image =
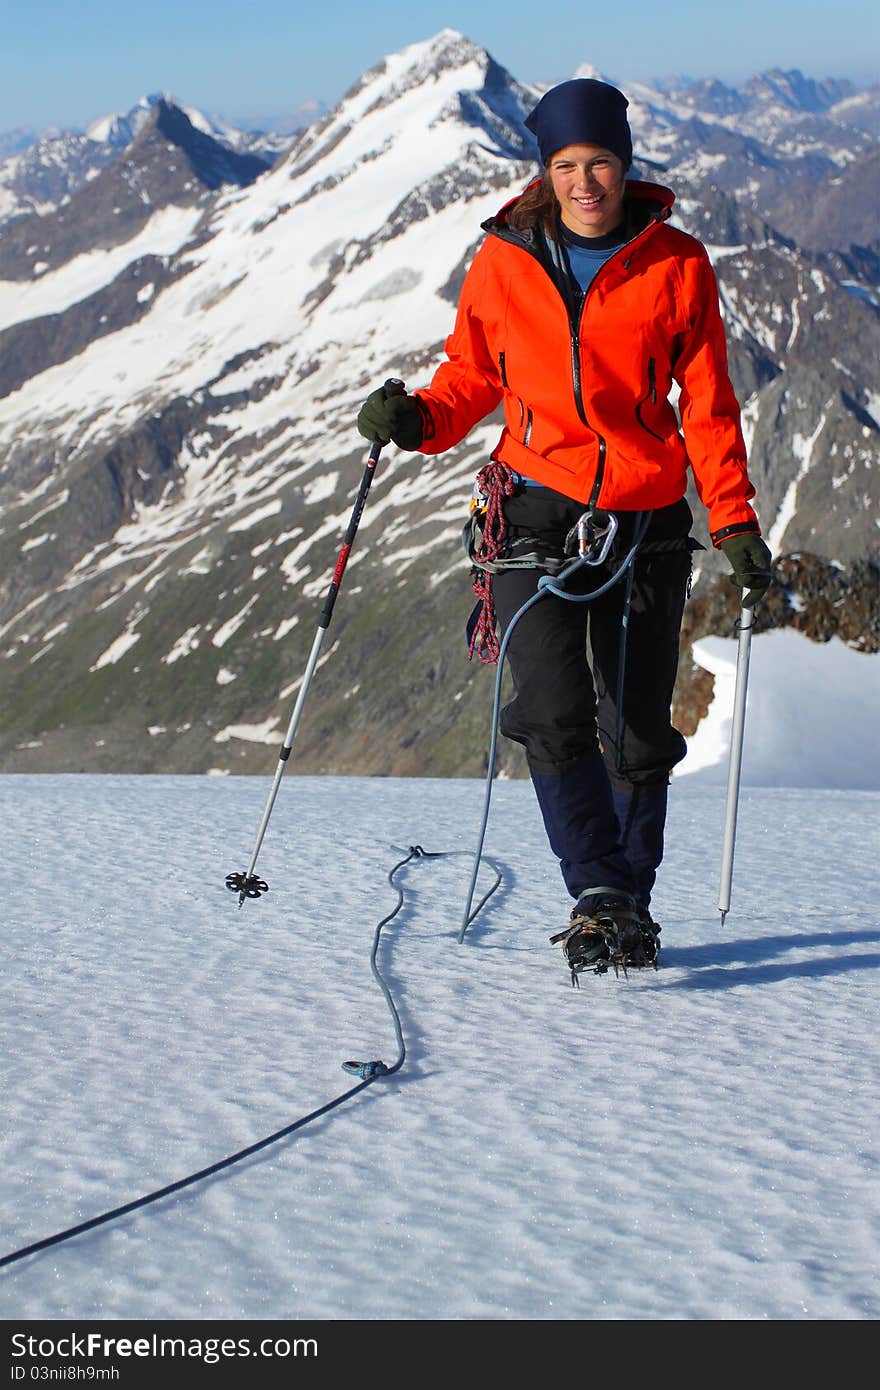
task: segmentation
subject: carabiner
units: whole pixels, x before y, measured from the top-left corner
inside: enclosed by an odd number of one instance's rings
[[[594,566],[602,565],[608,556],[618,528],[618,519],[613,513],[591,511],[583,514],[577,522],[577,529],[579,554],[584,563]],[[599,517],[603,518],[602,522],[597,521]],[[596,553],[590,553],[597,547]]]

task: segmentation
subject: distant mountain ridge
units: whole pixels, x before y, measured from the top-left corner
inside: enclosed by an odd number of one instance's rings
[[[364,392],[393,373],[418,386],[439,362],[461,280],[481,237],[480,224],[534,175],[534,146],[522,120],[539,95],[461,34],[449,30],[377,63],[269,166],[223,144],[163,96],[151,104],[131,141],[56,208],[6,222],[0,251],[0,769],[263,771],[303,672],[317,611],[352,503],[364,452],[353,422]],[[880,478],[880,318],[876,254],[871,245],[811,249],[777,225],[761,205],[819,161],[820,182],[868,162],[870,135],[838,133],[823,155],[771,151],[756,134],[696,115],[679,94],[642,87],[630,95],[642,172],[674,186],[674,221],[705,241],[717,272],[763,526],[781,562],[779,594],[760,619],[874,651]],[[471,599],[459,536],[473,477],[500,433],[492,418],[441,459],[383,453],[334,628],[345,660],[322,659],[319,696],[297,744],[303,771],[479,774],[485,754],[488,678],[462,659],[462,630]],[[716,552],[699,552],[690,636],[727,628],[732,591]],[[707,697],[705,678],[689,670],[686,653],[678,705],[696,719]],[[811,122],[855,99],[830,89],[803,98],[832,105],[794,114]],[[751,99],[764,120],[790,109],[770,84]],[[517,749],[503,749],[503,770],[522,770]]]
[[[117,155],[50,213],[16,217],[6,225],[0,245],[0,276],[5,280],[27,280],[50,271],[91,249],[125,243],[138,234],[157,208],[190,205],[224,185],[247,186],[270,166],[256,155],[237,153],[196,127],[181,109],[160,98],[145,111],[131,138]]]
[[[224,150],[255,161],[261,169],[267,168],[290,143],[290,137],[261,132],[245,131],[212,119],[193,107],[183,106],[169,93],[158,93],[143,97],[125,113],[110,113],[92,121],[85,132],[50,132],[30,140],[26,133],[9,132],[10,148],[5,152],[0,135],[0,155],[8,154],[0,165],[0,226],[6,221],[35,213],[41,215],[55,211],[119,157],[157,117],[157,113],[178,112],[192,128]]]

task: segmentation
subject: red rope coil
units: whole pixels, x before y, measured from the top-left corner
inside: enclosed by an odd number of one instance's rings
[[[475,491],[486,499],[481,540],[474,552],[474,559],[477,566],[496,560],[502,551],[506,537],[506,524],[503,511],[503,499],[514,494],[519,482],[518,475],[505,464],[492,459],[477,475]],[[483,664],[497,664],[500,649],[496,631],[496,620],[491,574],[480,567],[473,583],[473,590],[480,606],[479,613],[471,634],[468,651],[468,661],[476,654]]]

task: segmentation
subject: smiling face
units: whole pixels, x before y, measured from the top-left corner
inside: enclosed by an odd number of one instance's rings
[[[556,151],[547,165],[552,188],[559,203],[562,221],[569,230],[586,237],[598,237],[614,230],[622,222],[626,171],[622,159],[610,151],[594,145],[574,144]]]

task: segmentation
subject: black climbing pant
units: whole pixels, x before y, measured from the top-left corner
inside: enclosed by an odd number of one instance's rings
[[[626,576],[598,600],[578,605],[548,594],[518,621],[507,650],[516,696],[502,711],[501,731],[524,746],[550,841],[561,862],[565,883],[574,896],[593,886],[615,886],[635,893],[646,905],[662,853],[668,776],[687,751],[683,736],[671,725],[670,708],[678,661],[680,630],[691,567],[690,510],[685,500],[654,512],[635,561],[622,692],[618,688]],[[531,537],[549,553],[558,553],[585,507],[546,487],[526,487],[503,503],[510,541]],[[492,576],[499,632],[504,633],[514,613],[535,593],[541,571],[511,569]],[[618,513],[620,526],[614,552],[603,566],[581,570],[565,587],[582,594],[597,588],[611,576],[630,546],[639,514]]]

